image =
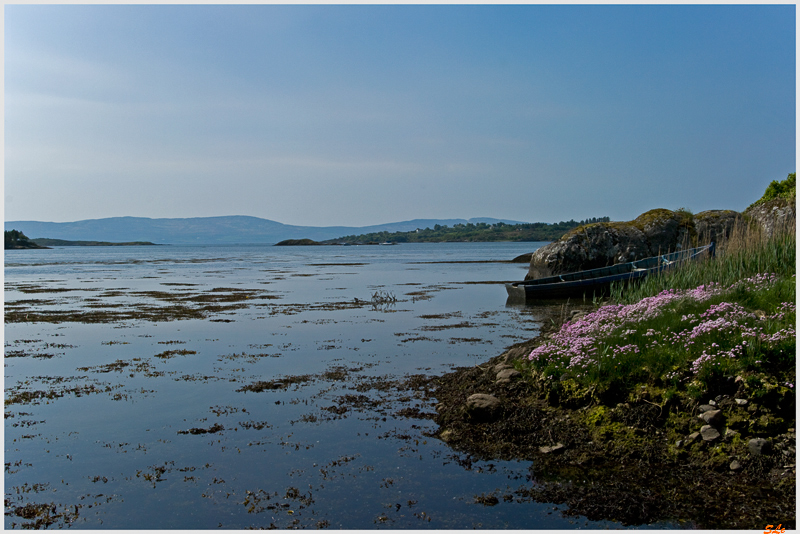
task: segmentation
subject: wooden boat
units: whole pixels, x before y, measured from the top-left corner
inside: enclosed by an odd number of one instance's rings
[[[632,262],[618,264],[611,266],[547,277],[515,283],[506,284],[509,300],[519,302],[537,299],[551,299],[587,296],[585,297],[600,296],[605,293],[613,282],[628,282],[642,279],[648,275],[670,269],[688,260],[696,259],[702,254],[706,252],[713,257],[716,245],[712,242],[708,245],[652,257]]]

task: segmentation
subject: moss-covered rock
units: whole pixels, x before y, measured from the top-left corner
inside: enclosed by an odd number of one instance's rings
[[[679,247],[687,248],[705,244],[720,237],[729,235],[739,214],[730,210],[715,210],[705,211],[695,216],[685,210],[653,209],[628,222],[603,222],[580,226],[567,233],[559,240],[539,249],[532,254],[527,279],[531,279],[624,263],[675,251]]]

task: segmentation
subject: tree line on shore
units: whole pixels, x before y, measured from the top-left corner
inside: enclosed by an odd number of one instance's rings
[[[357,235],[350,235],[322,242],[327,244],[342,243],[393,242],[398,243],[433,242],[482,242],[505,241],[525,242],[542,241],[552,241],[559,238],[566,232],[581,225],[599,222],[610,222],[610,217],[589,218],[581,221],[570,220],[556,223],[533,223],[511,224],[500,222],[495,224],[481,223],[457,224],[451,227],[437,224],[432,228],[418,229],[406,232],[375,232]]]
[[[46,248],[30,240],[25,234],[17,230],[13,229],[9,231],[4,231],[4,249],[8,250],[11,249],[21,249]]]

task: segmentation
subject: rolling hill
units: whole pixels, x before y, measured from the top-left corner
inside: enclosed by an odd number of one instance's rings
[[[3,223],[6,230],[18,230],[34,238],[46,238],[79,241],[99,241],[122,242],[145,241],[162,244],[271,244],[288,239],[311,239],[317,241],[333,239],[344,235],[363,234],[377,232],[402,232],[442,225],[449,225],[484,222],[490,224],[500,222],[519,225],[519,221],[486,218],[460,219],[421,219],[361,227],[332,226],[328,227],[296,226],[251,216],[220,216],[216,217],[182,218],[164,218],[118,217],[84,220],[72,222],[10,221]]]

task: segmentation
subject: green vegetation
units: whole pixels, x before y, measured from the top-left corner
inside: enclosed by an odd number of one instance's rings
[[[793,200],[796,198],[796,173],[790,173],[785,180],[779,182],[777,181],[772,181],[767,188],[764,196],[749,207],[753,207],[771,200],[782,198],[782,199]]]
[[[544,340],[516,367],[525,374],[536,393],[562,408],[590,408],[575,415],[598,442],[629,443],[651,440],[653,435],[634,436],[620,418],[655,408],[653,421],[669,445],[669,454],[685,461],[689,454],[700,464],[726,472],[732,458],[748,459],[747,442],[755,437],[791,442],[796,422],[796,235],[794,222],[767,235],[760,226],[741,221],[728,238],[718,243],[716,257],[650,277],[640,284],[612,287],[611,300],[587,315],[577,314]],[[712,401],[724,406],[725,428],[719,427],[724,439],[706,442],[695,434],[704,422],[697,419],[697,406]],[[786,182],[769,184],[765,198],[787,198],[773,195],[794,194],[794,174]],[[749,469],[779,465],[782,457],[775,455],[767,460],[752,460]],[[794,478],[786,480],[793,492]]]
[[[275,244],[275,246],[305,246],[322,245],[322,243],[309,239],[288,239]]]
[[[452,227],[445,225],[435,225],[433,229],[428,228],[407,232],[377,232],[358,235],[350,235],[326,241],[322,243],[350,243],[390,242],[401,243],[434,242],[483,242],[506,241],[520,242],[551,241],[558,239],[566,232],[581,225],[600,222],[610,222],[609,216],[578,221],[573,220],[551,224],[547,223],[529,223],[512,225],[500,222],[491,225],[487,223],[477,223],[457,224]]]
[[[32,241],[21,232],[13,229],[9,231],[4,231],[4,249],[34,249],[47,248]]]
[[[658,404],[681,399],[686,402],[737,391],[736,376],[751,390],[751,397],[769,389],[783,412],[794,408],[796,334],[795,329],[795,255],[796,239],[793,227],[770,238],[765,238],[759,230],[742,226],[727,242],[721,244],[715,259],[652,277],[639,286],[617,287],[612,290],[613,304],[607,304],[584,317],[568,322],[549,340],[530,354],[530,372],[561,396],[591,395],[608,402],[623,402],[645,389]]]

